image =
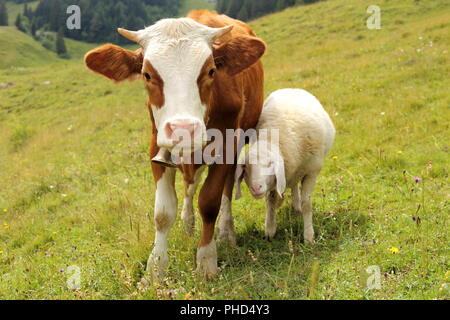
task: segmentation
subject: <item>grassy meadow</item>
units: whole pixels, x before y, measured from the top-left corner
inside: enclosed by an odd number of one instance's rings
[[[303,244],[303,221],[293,213],[290,201],[285,202],[278,215],[278,234],[271,243],[264,240],[264,202],[252,199],[245,187],[243,199],[233,203],[238,243],[236,248],[223,244],[218,247],[220,274],[214,280],[206,281],[194,273],[196,248],[198,244],[200,219],[197,214],[197,234],[193,238],[184,234],[180,219],[174,224],[169,241],[170,267],[165,283],[144,288],[139,284],[152,246],[154,234],[153,215],[154,189],[148,155],[150,124],[143,84],[138,81],[116,85],[86,70],[81,55],[92,46],[71,41],[72,60],[59,60],[50,51],[46,62],[36,50],[36,64],[25,62],[34,59],[23,49],[15,50],[17,36],[12,28],[0,28],[0,299],[450,299],[450,190],[449,186],[450,86],[450,5],[444,1],[384,0],[377,1],[382,11],[382,29],[369,31],[366,26],[368,0],[329,0],[317,4],[294,8],[256,20],[250,24],[270,47],[264,61],[266,72],[266,95],[276,89],[288,87],[304,88],[318,97],[333,118],[338,131],[336,143],[317,184],[313,205],[316,243],[310,247]],[[380,269],[381,289],[369,290],[366,284],[370,274],[365,271],[372,265]],[[73,277],[73,266],[80,268],[81,288],[70,290],[66,282]],[[177,187],[181,213],[183,184],[178,174]],[[14,51],[14,58],[3,64],[5,52]],[[4,41],[5,32],[12,40]]]

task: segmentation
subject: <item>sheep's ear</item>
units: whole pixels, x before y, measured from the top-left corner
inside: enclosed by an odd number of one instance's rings
[[[242,164],[238,164],[236,170],[235,174],[236,192],[236,198],[234,199],[238,200],[242,197],[241,190],[241,184],[244,177],[245,167],[246,166]]]
[[[278,157],[274,164],[274,168],[277,184],[276,189],[277,187],[277,193],[279,194],[280,198],[283,198],[283,195],[286,189],[286,182],[285,173],[284,160],[280,157]]]

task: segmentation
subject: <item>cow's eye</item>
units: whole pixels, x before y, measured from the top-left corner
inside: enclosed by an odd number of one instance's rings
[[[151,80],[151,77],[149,73],[145,73],[144,76],[146,79],[146,80],[150,81],[148,80]]]
[[[214,68],[210,70],[208,74],[209,74],[210,77],[214,77],[215,73],[216,73],[216,69]]]

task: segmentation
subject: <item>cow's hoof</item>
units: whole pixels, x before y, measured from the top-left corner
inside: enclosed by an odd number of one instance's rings
[[[237,242],[236,237],[234,230],[223,230],[219,229],[218,233],[217,240],[222,243],[227,242],[232,246],[236,246]]]
[[[312,245],[314,244],[314,232],[313,230],[311,231],[306,231],[304,234],[304,240],[305,244]]]
[[[197,272],[203,275],[208,278],[215,276],[219,270],[217,266],[217,253],[215,241],[213,240],[209,245],[199,248],[197,252]]]
[[[265,234],[265,238],[270,241],[272,241],[276,234],[277,229],[276,225],[269,225],[271,226],[266,226]]]
[[[185,233],[190,236],[193,236],[195,232],[195,221],[190,221],[186,219],[182,219],[182,221]]]
[[[160,281],[164,279],[169,262],[169,258],[167,252],[158,252],[158,251],[154,249],[148,260],[147,264],[147,268],[146,270],[149,274],[153,276],[153,281],[159,282]]]

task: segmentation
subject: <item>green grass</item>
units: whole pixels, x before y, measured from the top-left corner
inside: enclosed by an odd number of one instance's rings
[[[16,27],[0,27],[0,69],[15,67],[31,67],[40,66],[47,63],[55,62],[59,60],[56,54],[46,49],[38,42],[28,35],[19,31]]]
[[[8,22],[10,26],[13,26],[17,17],[19,13],[23,15],[24,8],[24,4],[19,4],[12,2],[7,1],[6,4],[7,4],[8,16]],[[28,7],[33,8],[31,9],[35,10],[39,3],[39,1],[34,1],[27,3]]]
[[[179,15],[181,16],[185,16],[189,11],[196,9],[205,9],[214,10],[215,8],[215,4],[211,3],[206,0],[182,0],[182,5],[179,11]]]
[[[169,250],[171,261],[168,277],[164,284],[144,289],[138,286],[153,241],[154,231],[152,220],[154,193],[148,154],[150,132],[145,93],[141,82],[116,85],[87,71],[78,59],[30,68],[0,70],[0,83],[12,82],[15,86],[0,90],[0,299],[167,299],[171,298],[210,299],[449,299],[449,142],[450,104],[449,89],[450,8],[441,1],[379,0],[382,11],[382,29],[370,31],[365,27],[366,9],[373,1],[329,1],[292,9],[254,21],[253,26],[270,47],[264,61],[266,72],[266,95],[277,88],[302,87],[315,94],[329,111],[338,129],[337,141],[318,183],[314,197],[314,223],[317,243],[312,247],[302,245],[302,220],[293,215],[289,200],[279,211],[279,233],[271,243],[264,240],[264,203],[251,198],[246,190],[243,199],[233,204],[238,243],[236,248],[219,246],[219,264],[223,270],[215,280],[205,281],[193,274],[195,252],[198,238],[185,235],[179,219],[171,232]],[[377,265],[382,272],[381,290],[366,290],[367,267]],[[68,269],[72,264],[81,268],[81,290],[74,291],[67,289]],[[177,189],[182,199],[182,182],[178,175]],[[416,184],[415,176],[423,180]]]
[[[47,49],[29,35],[19,31],[16,27],[0,27],[0,69],[19,68],[36,67],[60,61],[62,60],[53,52]],[[72,59],[80,61],[84,56],[85,53],[97,45],[82,42],[66,38],[65,41],[68,51]]]

